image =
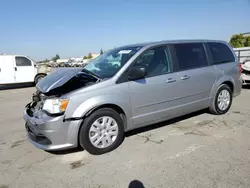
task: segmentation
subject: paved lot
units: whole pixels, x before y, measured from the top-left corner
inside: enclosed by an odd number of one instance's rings
[[[173,121],[151,126],[146,129],[140,129],[140,131],[130,133],[119,148],[112,152],[101,156],[91,156],[85,151],[70,151],[70,153],[65,153],[51,154],[35,148],[25,139],[24,122],[22,119],[22,114],[25,104],[29,102],[32,92],[36,90],[30,86],[29,88],[5,90],[0,92],[0,102],[1,106],[0,117],[0,188],[27,188],[32,187],[40,188],[49,187],[58,188],[62,187],[87,188],[109,188],[113,187],[122,188],[130,187],[134,188],[171,187],[223,187],[227,188],[234,187],[250,187],[250,93],[250,89],[244,89],[241,96],[237,97],[234,101],[232,108],[229,113],[223,116],[215,116],[204,113],[198,113],[193,116],[189,116]],[[134,184],[129,185],[133,180],[137,180],[143,183],[144,187]]]

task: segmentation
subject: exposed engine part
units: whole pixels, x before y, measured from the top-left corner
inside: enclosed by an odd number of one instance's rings
[[[46,99],[58,97],[62,96],[62,95],[72,91],[83,87],[87,87],[100,81],[102,80],[98,78],[85,71],[75,71],[71,76],[64,80],[64,82],[58,85],[58,86],[51,89],[45,90],[48,91],[44,93],[39,90],[39,87],[37,87],[37,91],[32,95],[32,102],[27,106],[29,109],[29,115],[32,116],[38,112],[42,110],[44,103]],[[50,80],[55,74],[54,75],[50,75],[38,84],[39,85],[43,88],[44,88],[44,86],[49,88],[52,85],[56,86],[55,82],[56,83],[58,83],[58,79],[59,80],[69,72],[64,71],[63,74],[60,74],[57,79],[51,80]]]

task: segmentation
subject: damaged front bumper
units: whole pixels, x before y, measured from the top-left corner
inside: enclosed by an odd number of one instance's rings
[[[74,148],[78,146],[78,132],[81,124],[81,120],[75,121],[64,121],[64,115],[57,116],[53,117],[48,115],[42,111],[35,114],[30,114],[30,105],[27,105],[25,109],[23,117],[25,121],[25,127],[29,141],[38,148],[49,151],[56,150],[61,150],[65,149]]]
[[[241,73],[243,74],[241,74],[242,80],[242,85],[250,85],[250,74]]]
[[[250,63],[249,61],[247,62],[242,63],[241,67],[242,69],[241,75],[242,79],[242,85],[250,85]]]

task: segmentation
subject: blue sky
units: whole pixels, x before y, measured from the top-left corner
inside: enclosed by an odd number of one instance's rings
[[[107,49],[126,44],[141,42],[174,39],[193,39],[197,38],[220,39],[228,41],[232,34],[244,32],[250,32],[250,0],[70,0],[45,0],[41,1],[33,0],[1,0],[0,11],[0,53],[11,53],[28,55],[35,60],[40,60],[54,56],[58,53],[62,58],[75,57],[86,55],[90,52],[99,52],[101,48]]]

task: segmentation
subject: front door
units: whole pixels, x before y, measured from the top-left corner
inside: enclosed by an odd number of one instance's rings
[[[0,84],[8,84],[15,83],[15,79],[14,66],[14,61],[13,56],[7,55],[4,55],[0,56]]]
[[[143,79],[128,82],[130,94],[131,103],[133,120],[135,125],[138,126],[155,122],[168,118],[168,110],[173,106],[175,106],[175,86],[177,79],[177,73],[172,73],[172,66],[169,57],[168,49],[166,46],[162,46],[145,51],[147,52],[142,53],[132,66],[142,65],[146,67],[147,72],[147,76]]]
[[[33,82],[34,82],[35,68],[31,60],[23,56],[16,56],[15,59],[15,63],[16,65],[14,69],[15,71],[16,79],[16,83]]]

